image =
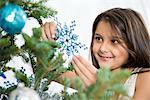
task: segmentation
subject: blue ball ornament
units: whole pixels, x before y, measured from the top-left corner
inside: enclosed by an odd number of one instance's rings
[[[15,4],[11,3],[6,4],[4,7],[3,6],[0,10],[0,27],[4,30],[10,35],[14,35],[18,33],[19,34],[24,26],[27,18],[27,16],[23,9],[19,6]]]

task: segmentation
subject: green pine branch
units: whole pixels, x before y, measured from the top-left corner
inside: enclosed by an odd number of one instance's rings
[[[35,89],[39,86],[40,82],[43,78],[47,78],[49,81],[50,82],[61,75],[63,73],[67,70],[67,69],[63,67],[64,59],[63,61],[62,54],[55,55],[57,49],[60,48],[60,45],[57,44],[59,43],[53,42],[46,40],[41,41],[40,37],[42,32],[41,33],[41,28],[36,28],[34,29],[33,30],[33,34],[35,34],[31,37],[27,36],[29,35],[23,34],[23,36],[25,40],[25,45],[21,48],[23,49],[34,55],[35,55],[37,61],[36,62],[36,68],[34,69],[35,71]]]
[[[25,86],[28,86],[26,87],[30,86],[30,82],[28,78],[27,79],[27,75],[24,74],[19,71],[16,71],[15,73],[16,79],[17,79],[25,84]]]
[[[55,9],[49,8],[44,5],[48,0],[41,0],[38,2],[33,3],[29,2],[19,2],[18,5],[20,5],[22,8],[23,6],[23,8],[27,14],[28,17],[33,17],[36,18],[41,24],[41,18],[40,20],[41,16],[45,18],[48,18],[49,16],[53,16],[57,14],[57,11]]]
[[[17,86],[13,86],[6,89],[1,87],[0,88],[0,96],[2,94],[6,94],[7,95],[12,91],[17,88]]]
[[[79,79],[81,78],[76,78],[74,81],[74,88],[78,90],[78,92],[71,95],[66,95],[65,93],[64,98],[64,100],[68,99],[66,100],[117,100],[120,95],[126,96],[127,94],[126,88],[124,86],[122,80],[124,80],[130,76],[130,72],[126,70],[122,70],[114,73],[112,72],[108,69],[99,69],[97,73],[97,79],[96,83],[90,86],[86,89],[83,87],[83,84],[81,80]]]
[[[23,0],[0,0],[0,8],[4,6],[5,4],[9,2],[12,3],[16,3],[23,2]]]
[[[20,51],[15,45],[11,45],[13,44],[13,39],[12,41],[11,37],[7,36],[8,37],[1,38],[0,41],[0,62],[4,61],[5,62],[9,61],[11,58],[11,56],[18,54]]]

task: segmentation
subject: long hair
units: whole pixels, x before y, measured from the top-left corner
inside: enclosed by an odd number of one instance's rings
[[[92,34],[92,38],[91,47],[90,45],[92,59],[93,65],[98,68],[99,67],[98,63],[95,58],[93,54],[92,47],[93,49],[93,40],[94,36],[97,26],[100,21],[106,21],[111,24],[112,29],[116,30],[119,35],[123,38],[127,46],[127,48],[126,48],[129,54],[129,57],[127,63],[124,65],[122,65],[122,68],[133,67],[138,67],[149,68],[150,66],[150,39],[148,31],[140,14],[137,12],[133,10],[129,9],[118,8],[115,8],[108,10],[98,15],[95,20],[93,24]]]

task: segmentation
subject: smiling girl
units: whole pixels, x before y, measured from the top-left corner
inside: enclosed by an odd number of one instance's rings
[[[80,77],[86,87],[87,87],[95,82],[97,78],[96,75],[97,69],[102,68],[108,66],[112,72],[118,71],[121,69],[127,69],[132,72],[131,76],[126,80],[125,85],[128,91],[128,96],[133,99],[136,100],[150,100],[150,46],[150,39],[149,34],[146,28],[142,18],[140,14],[137,12],[131,9],[115,8],[113,8],[102,13],[97,16],[93,24],[92,37],[91,46],[90,48],[91,52],[91,56],[93,65],[92,65],[82,57],[80,56],[74,56],[72,60],[75,70],[74,72],[69,72],[64,74],[65,77],[69,77],[72,78],[77,75]],[[45,34],[49,34],[50,32],[45,32]],[[124,97],[121,97],[121,100],[124,100]],[[47,36],[49,35],[44,35]]]

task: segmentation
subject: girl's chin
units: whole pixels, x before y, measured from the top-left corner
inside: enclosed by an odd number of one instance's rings
[[[109,66],[112,64],[99,64],[100,66],[100,68],[110,68],[108,69],[113,70],[120,69],[120,67]]]
[[[99,63],[100,67],[103,68],[110,68],[110,64],[104,63]]]

